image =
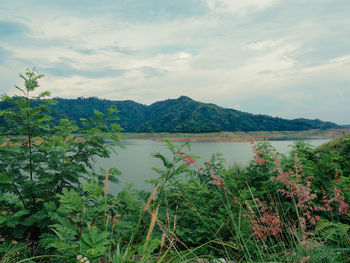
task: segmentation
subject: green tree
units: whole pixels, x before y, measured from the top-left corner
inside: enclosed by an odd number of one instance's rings
[[[0,133],[0,234],[8,241],[15,239],[38,240],[41,234],[48,231],[48,227],[52,222],[48,214],[58,208],[58,196],[66,186],[81,193],[81,184],[79,183],[82,178],[92,177],[101,183],[104,177],[93,171],[94,157],[109,157],[112,147],[119,144],[121,127],[115,122],[119,119],[116,115],[118,111],[115,107],[108,108],[106,115],[98,111],[94,111],[94,116],[88,119],[81,119],[81,130],[76,123],[67,119],[61,119],[55,127],[50,113],[49,106],[54,105],[56,101],[45,98],[51,95],[46,91],[34,96],[32,95],[39,86],[39,80],[44,76],[31,69],[20,75],[24,82],[24,87],[14,86],[23,94],[11,97],[6,95],[2,96],[1,100],[11,107],[7,110],[0,110],[0,116],[8,129]],[[114,172],[109,178],[112,181],[117,182]],[[110,144],[104,143],[105,138],[114,142]]]

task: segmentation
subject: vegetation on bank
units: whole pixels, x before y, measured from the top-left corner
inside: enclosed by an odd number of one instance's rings
[[[349,212],[350,184],[350,135],[344,135],[324,146],[314,149],[302,142],[295,143],[289,155],[281,155],[267,142],[251,142],[255,155],[247,167],[234,167],[225,171],[221,154],[215,154],[201,168],[190,154],[190,144],[186,143],[178,146],[166,141],[171,157],[166,157],[158,153],[152,153],[162,164],[162,168],[154,169],[159,176],[150,182],[154,187],[152,192],[136,191],[130,185],[116,195],[108,194],[108,181],[117,182],[118,170],[96,173],[93,169],[95,156],[108,157],[114,143],[104,144],[106,138],[118,145],[121,128],[114,122],[118,120],[116,108],[111,108],[105,113],[94,111],[94,117],[82,120],[80,126],[65,118],[55,126],[48,109],[55,101],[42,99],[49,94],[44,92],[35,97],[31,96],[42,76],[29,70],[22,77],[25,83],[20,97],[3,96],[2,100],[12,105],[11,110],[1,110],[0,115],[10,129],[1,132],[0,144],[0,262],[112,262],[219,262],[220,258],[233,262],[350,262],[350,216]]]
[[[313,129],[315,130],[295,131],[266,131],[244,132],[226,132],[204,133],[134,133],[122,132],[124,139],[147,139],[156,140],[160,141],[165,139],[174,142],[185,142],[206,141],[239,142],[247,142],[252,139],[256,141],[272,140],[293,139],[303,140],[307,139],[334,138],[338,137],[344,134],[350,134],[350,129],[325,129],[327,130]]]

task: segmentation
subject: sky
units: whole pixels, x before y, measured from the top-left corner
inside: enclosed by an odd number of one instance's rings
[[[350,124],[350,0],[344,0],[99,0],[59,0],[55,1],[33,0],[0,0],[0,94],[17,95],[14,85],[22,85],[18,74],[32,67],[46,76],[40,81],[40,91],[49,90],[53,97],[75,98],[95,96],[101,98],[117,100],[133,100],[148,105],[154,102],[184,95],[198,101],[213,103],[223,107],[259,114],[264,114],[291,119],[301,117],[335,122],[339,124]]]

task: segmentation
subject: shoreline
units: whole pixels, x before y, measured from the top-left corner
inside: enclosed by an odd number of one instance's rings
[[[272,140],[287,140],[294,139],[298,140],[313,139],[332,139],[337,137],[343,134],[350,134],[350,129],[331,129],[329,130],[318,130],[296,131],[265,131],[243,132],[225,132],[203,133],[123,133],[124,139],[137,139],[152,140],[157,141],[168,140],[171,142],[248,142],[253,140],[257,141]]]

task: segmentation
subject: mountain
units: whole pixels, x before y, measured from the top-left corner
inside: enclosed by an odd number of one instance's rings
[[[52,106],[52,115],[55,120],[66,118],[79,122],[80,118],[86,118],[91,116],[94,109],[104,112],[112,105],[116,105],[119,110],[120,124],[126,132],[206,132],[229,131],[267,131],[300,130],[338,128],[337,124],[318,120],[300,119],[289,120],[265,115],[257,115],[236,110],[223,108],[213,104],[199,102],[185,96],[182,96],[176,99],[170,99],[154,103],[148,106],[130,100],[122,101],[115,101],[96,98],[97,97],[71,99],[55,98],[57,104]]]
[[[325,122],[318,120],[301,119],[290,120],[263,115],[256,115],[239,111],[238,110],[222,108],[214,104],[202,103],[185,96],[182,96],[177,99],[170,99],[154,103],[148,106],[130,100],[122,101],[116,101],[94,98],[85,98],[69,99],[55,98],[59,102],[52,108],[57,118],[66,117],[77,121],[81,118],[89,117],[94,109],[105,112],[108,107],[115,104],[120,111],[120,125],[128,132],[204,132],[227,131],[246,131],[299,130],[336,128],[339,126],[330,122]]]

